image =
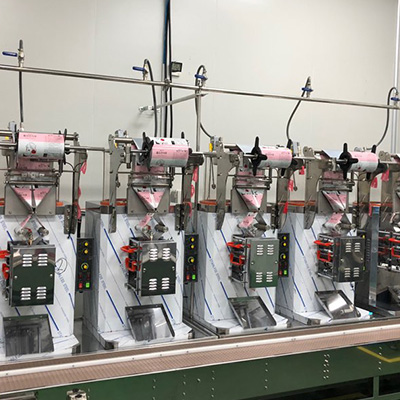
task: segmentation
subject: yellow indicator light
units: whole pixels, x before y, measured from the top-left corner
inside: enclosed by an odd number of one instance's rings
[[[89,250],[88,249],[84,249],[84,254],[88,254],[89,252]]]
[[[86,241],[84,244],[85,247],[88,247],[89,245],[88,241],[87,243]]]
[[[83,270],[87,270],[89,267],[90,266],[86,263],[83,263],[81,266],[81,267]]]

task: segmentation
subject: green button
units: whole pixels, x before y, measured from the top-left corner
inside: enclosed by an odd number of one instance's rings
[[[283,275],[285,275],[289,274],[288,273],[287,269],[286,271],[285,269],[283,273],[285,274]]]
[[[85,286],[88,290],[90,287],[90,282],[86,282]]]
[[[194,273],[192,276],[192,280],[195,280],[196,279],[196,275]]]

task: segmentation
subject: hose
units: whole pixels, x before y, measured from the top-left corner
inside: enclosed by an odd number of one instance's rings
[[[21,127],[23,126],[24,122],[24,117],[23,98],[23,91],[22,76],[22,72],[19,72],[19,96],[20,114],[20,121]]]
[[[290,138],[289,131],[291,122],[294,116],[302,101],[303,100],[299,100],[293,110],[288,120],[286,128],[286,135],[288,140],[292,140]],[[301,96],[301,97],[305,97],[304,96],[306,92],[306,91],[303,90]]]
[[[153,108],[154,112],[154,120],[155,124],[154,131],[154,137],[157,137],[158,129],[158,124],[157,107],[156,90],[154,85],[152,85]],[[144,61],[144,67],[148,67],[150,78],[151,81],[154,82],[154,78],[152,69],[150,61],[146,58]]]
[[[197,70],[196,75],[196,76],[200,74],[201,71],[203,74],[206,73],[206,69],[204,65],[200,65]],[[201,131],[205,134],[210,138],[212,138],[212,134],[211,136],[204,127],[202,123],[200,121],[200,125]],[[198,116],[198,99],[196,96],[195,101],[195,106],[196,116]],[[195,85],[198,86],[199,86],[199,82],[197,76],[195,79]]]
[[[172,70],[171,66],[172,60],[172,42],[171,21],[171,0],[169,0],[168,5],[168,50],[169,60],[168,64],[169,72],[169,79],[172,84]],[[173,136],[173,105],[171,104],[169,108],[170,108],[170,138],[174,137]],[[172,87],[170,87],[169,90],[169,101],[173,101],[172,91]]]
[[[382,143],[385,138],[386,137],[389,125],[390,115],[390,109],[387,109],[386,118],[386,122],[383,134],[380,140],[376,143],[376,147],[377,147]],[[389,91],[387,97],[387,105],[390,105],[391,95],[394,90],[396,94],[397,97],[398,95],[398,91],[396,87],[392,87]],[[371,147],[370,149],[367,150],[371,150]]]

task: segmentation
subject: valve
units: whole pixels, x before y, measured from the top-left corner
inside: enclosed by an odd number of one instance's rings
[[[394,96],[390,98],[394,103],[395,106],[397,106],[397,105],[400,100],[399,95],[399,93],[396,87]]]
[[[200,88],[204,86],[206,81],[208,80],[207,73],[207,71],[204,66],[200,66],[196,74],[194,75],[195,79],[195,85],[199,87]],[[203,70],[203,73],[200,73],[201,69]]]
[[[24,62],[25,56],[23,46],[23,40],[20,40],[19,43],[19,47],[17,52],[6,51],[2,51],[2,54],[3,56],[14,57],[18,58],[18,63],[19,67],[23,67],[24,66]]]
[[[311,77],[308,77],[306,82],[305,87],[302,87],[302,91],[306,94],[306,97],[309,98],[311,94],[312,91],[313,93],[313,90],[311,86]]]
[[[138,66],[134,66],[133,65],[132,70],[142,72],[143,81],[144,80],[146,80],[148,73],[147,69],[143,66],[143,67]]]

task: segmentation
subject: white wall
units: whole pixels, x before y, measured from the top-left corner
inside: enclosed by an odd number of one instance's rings
[[[384,103],[393,79],[396,13],[397,2],[393,0],[172,0],[173,59],[184,63],[184,71],[177,81],[184,83],[193,83],[193,75],[199,64],[204,63],[208,70],[208,86],[298,95],[308,74],[312,76],[315,97],[346,99]],[[160,79],[164,14],[163,0],[0,0],[0,49],[15,50],[20,38],[24,39],[27,66],[40,67],[141,77],[130,69],[133,64],[141,64],[145,57],[151,59],[156,76]],[[129,135],[152,134],[153,121],[149,115],[139,115],[138,105],[151,104],[150,88],[114,83],[88,81],[48,76],[24,75],[25,124],[26,130],[53,131],[66,128],[79,132],[83,144],[106,146],[108,135],[119,128],[128,129]],[[253,141],[255,135],[259,135],[263,144],[286,144],[285,129],[287,119],[294,105],[292,101],[272,100],[222,95],[208,95],[203,102],[203,123],[211,133],[223,136],[227,142]],[[381,134],[385,121],[385,111],[352,107],[311,104],[302,104],[292,124],[292,137],[303,144],[319,148],[339,148],[347,140],[350,147],[372,145]],[[10,119],[18,120],[17,73],[0,71],[0,127],[5,127]],[[91,154],[87,174],[83,179],[83,199],[101,198],[101,155]],[[175,134],[185,131],[189,139],[194,143],[195,119],[193,103],[176,105],[174,115]],[[16,63],[15,59],[3,58],[2,63]],[[390,140],[386,139],[381,149],[388,149]],[[174,90],[175,97],[188,93]],[[208,139],[203,135],[203,147]]]

